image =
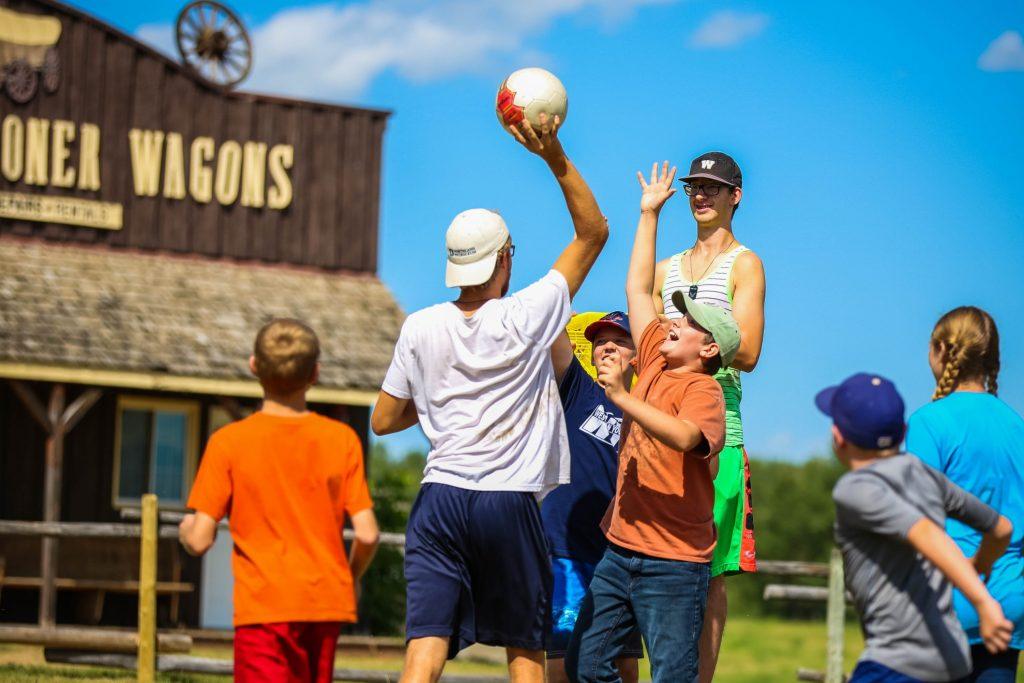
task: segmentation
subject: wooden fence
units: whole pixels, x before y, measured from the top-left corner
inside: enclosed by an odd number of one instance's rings
[[[762,597],[766,600],[802,600],[823,601],[827,603],[826,627],[827,633],[826,668],[824,672],[803,668],[797,670],[797,679],[807,681],[822,681],[826,683],[842,683],[847,679],[843,673],[844,659],[845,612],[847,598],[845,591],[843,565],[840,552],[834,548],[828,564],[821,563],[758,561],[758,573],[770,575],[828,578],[828,587],[767,584]]]
[[[30,627],[0,625],[0,642],[32,643],[47,646],[47,661],[136,669],[139,681],[153,682],[157,671],[228,674],[232,671],[232,661],[173,655],[157,656],[157,652],[189,652],[192,639],[184,634],[158,634],[156,629],[157,539],[177,538],[177,524],[184,514],[173,511],[158,511],[157,497],[148,493],[143,499],[141,509],[126,509],[121,512],[123,519],[142,522],[137,524],[20,521],[0,520],[0,534],[60,538],[140,538],[139,605],[139,632],[47,626]],[[767,584],[763,596],[765,600],[807,600],[827,602],[827,647],[825,672],[802,668],[797,671],[798,680],[843,683],[843,649],[846,600],[842,560],[838,550],[833,549],[830,563],[761,560],[758,564],[758,573],[772,576],[827,578],[828,587]],[[334,680],[386,683],[399,680],[399,673],[338,669]],[[507,679],[497,677],[456,676],[447,675],[441,680],[456,683],[496,683]],[[381,544],[397,547],[404,552],[405,534],[381,532]],[[354,538],[351,530],[344,530],[346,541]],[[135,655],[125,654],[134,649]]]
[[[32,536],[54,539],[65,537],[88,538],[140,538],[138,594],[138,629],[136,633],[103,629],[70,628],[60,627],[40,616],[40,625],[35,627],[0,625],[0,642],[30,642],[48,647],[99,650],[135,650],[137,681],[149,683],[155,680],[157,650],[188,652],[191,647],[191,638],[180,634],[156,634],[156,594],[157,540],[160,535],[178,535],[174,527],[158,528],[158,501],[155,495],[147,494],[142,497],[141,525],[126,524],[16,521],[0,520],[0,534]],[[56,571],[56,565],[52,571],[44,573],[42,591],[51,595],[55,593]]]

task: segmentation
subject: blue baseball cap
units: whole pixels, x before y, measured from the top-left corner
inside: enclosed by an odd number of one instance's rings
[[[612,311],[589,325],[584,329],[584,336],[588,341],[592,343],[595,336],[600,329],[608,327],[613,327],[622,331],[627,335],[631,336],[628,316],[623,311]]]
[[[841,384],[824,389],[815,396],[815,403],[819,410],[831,418],[844,437],[861,448],[873,450],[892,448],[901,443],[905,432],[905,404],[894,384],[889,380],[878,375],[866,373],[857,373],[846,379]]]

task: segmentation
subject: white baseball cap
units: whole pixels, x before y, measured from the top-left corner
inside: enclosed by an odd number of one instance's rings
[[[485,209],[469,209],[458,214],[453,220],[446,233],[447,260],[446,275],[446,287],[466,287],[484,284],[493,274],[499,250],[505,245],[509,238],[509,232],[503,219],[498,213]]]

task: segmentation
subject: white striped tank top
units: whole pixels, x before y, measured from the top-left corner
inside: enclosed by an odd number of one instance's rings
[[[732,313],[732,293],[731,272],[736,259],[741,254],[749,250],[741,245],[718,258],[718,264],[706,277],[694,283],[686,278],[682,266],[683,260],[689,253],[689,249],[671,257],[662,287],[663,308],[666,316],[670,318],[677,318],[682,316],[671,300],[672,293],[677,290],[682,290],[688,297],[693,284],[697,286],[696,300],[702,303],[719,306]],[[744,442],[740,409],[742,390],[739,371],[733,368],[726,368],[719,371],[715,376],[722,388],[725,400],[726,422],[726,446],[742,446]]]

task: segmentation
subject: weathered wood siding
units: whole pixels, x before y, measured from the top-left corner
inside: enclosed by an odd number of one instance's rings
[[[57,47],[62,73],[60,87],[51,95],[40,86],[37,94],[26,104],[18,104],[0,91],[0,120],[12,113],[24,121],[34,118],[96,124],[101,130],[101,190],[31,186],[0,177],[0,191],[49,195],[122,203],[124,212],[123,229],[111,230],[0,218],[0,233],[27,236],[54,241],[94,243],[118,247],[371,272],[376,272],[382,136],[389,116],[385,111],[361,109],[237,92],[223,92],[204,83],[180,65],[84,13],[51,0],[0,0],[0,5],[21,13],[59,17],[63,28]],[[284,210],[218,203],[135,194],[128,134],[132,128],[181,133],[185,146],[186,188],[190,169],[189,143],[197,137],[209,136],[218,147],[227,140],[292,145],[295,162],[290,170],[294,199]],[[79,138],[70,144],[73,165]]]

